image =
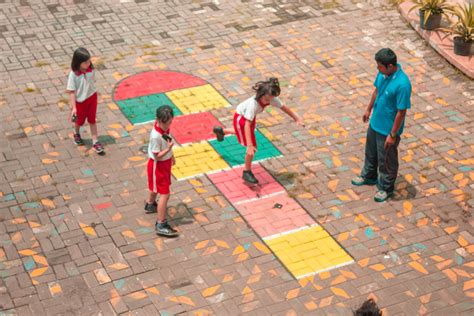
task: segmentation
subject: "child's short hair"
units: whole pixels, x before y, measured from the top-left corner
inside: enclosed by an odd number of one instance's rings
[[[372,298],[371,298],[367,300],[352,314],[355,316],[382,316],[382,312]]]
[[[280,95],[280,87],[278,79],[274,77],[270,77],[267,81],[260,81],[256,83],[253,87],[253,90],[256,91],[256,100],[258,101],[263,96],[268,94],[269,95],[275,96],[275,97]]]
[[[164,123],[168,122],[170,119],[174,117],[173,109],[168,105],[163,105],[159,107],[158,107],[156,111],[156,119],[161,122]]]
[[[82,47],[78,47],[74,52],[71,64],[71,69],[75,72],[76,72],[80,71],[80,67],[81,63],[85,62],[91,59],[91,55],[88,50]],[[90,67],[93,68],[93,65],[91,61]]]

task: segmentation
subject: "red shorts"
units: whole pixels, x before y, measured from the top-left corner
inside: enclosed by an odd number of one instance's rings
[[[245,126],[246,118],[236,113],[234,114],[233,123],[235,132],[239,143],[245,146],[247,146],[248,140],[246,139],[245,132]],[[255,132],[256,122],[255,117],[254,119],[251,123],[251,142],[254,147],[257,147],[256,142]]]
[[[89,124],[95,124],[96,122],[97,102],[98,104],[97,97],[97,93],[95,93],[82,102],[76,102],[76,104],[77,114],[76,112],[77,118],[75,124],[81,126],[85,123],[86,117]]]
[[[148,187],[151,192],[162,194],[170,194],[171,176],[172,158],[162,161],[156,161],[150,158],[148,162],[147,173],[148,171]]]

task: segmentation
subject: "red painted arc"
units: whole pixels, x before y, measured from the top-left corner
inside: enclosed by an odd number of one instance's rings
[[[149,72],[145,72],[128,77],[120,82],[115,89],[113,97],[114,101],[118,101],[154,94],[168,92],[173,90],[189,88],[197,86],[201,86],[207,84],[206,80],[187,74],[178,72],[166,71],[151,71]]]

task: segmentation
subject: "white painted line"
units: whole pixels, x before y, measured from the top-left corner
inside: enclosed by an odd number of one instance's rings
[[[301,279],[310,276],[315,275],[320,273],[325,272],[338,268],[351,264],[355,262],[356,261],[352,260],[341,264],[324,269],[320,270],[299,276],[296,276],[297,279]]]
[[[185,177],[180,178],[174,177],[178,180],[177,181],[187,180],[201,176],[208,174],[216,173],[229,170],[233,168],[231,167],[225,167],[227,168],[217,169],[210,172],[206,172],[193,175]]]
[[[278,195],[287,193],[287,192],[282,190],[282,191],[275,192],[270,194],[261,196],[259,197],[249,199],[236,202],[232,203],[235,205],[239,205],[244,204],[249,202],[253,202],[259,200],[271,197]]]
[[[149,120],[151,121],[142,122],[133,124],[132,122],[133,127],[134,126],[136,126],[148,124],[155,121],[156,120]]]
[[[315,227],[319,227],[320,225],[316,223],[308,226],[304,226],[296,229],[291,230],[265,237],[261,238],[265,241],[266,241],[283,236],[300,231],[308,229]]]
[[[252,165],[259,164],[261,162],[272,159],[283,157],[283,155],[281,154],[277,156],[274,156],[262,159],[255,161],[252,162]],[[241,164],[237,165],[232,166],[234,167],[240,167],[246,165],[244,164]]]

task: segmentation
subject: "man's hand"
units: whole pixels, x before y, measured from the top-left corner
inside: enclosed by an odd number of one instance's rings
[[[387,150],[389,149],[389,147],[393,146],[395,142],[395,139],[390,136],[392,135],[388,135],[386,138],[386,140],[384,144],[384,149]]]
[[[367,123],[370,117],[370,111],[366,111],[363,115],[362,119],[364,123]]]

